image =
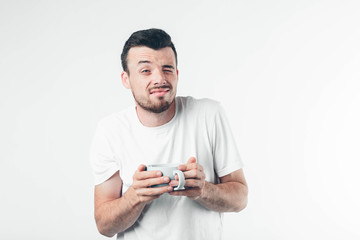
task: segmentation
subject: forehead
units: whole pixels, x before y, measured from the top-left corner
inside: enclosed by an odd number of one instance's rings
[[[170,64],[175,66],[175,55],[173,51],[170,47],[163,48],[156,50],[143,46],[139,46],[141,47],[134,47],[129,50],[127,59],[129,67],[130,65],[134,66],[136,65],[141,61],[148,61],[155,64]]]

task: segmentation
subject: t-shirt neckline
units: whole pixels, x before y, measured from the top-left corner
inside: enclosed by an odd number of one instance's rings
[[[177,97],[174,99],[175,105],[175,113],[171,120],[168,122],[160,126],[154,127],[148,127],[143,125],[138,117],[136,110],[136,105],[132,107],[133,117],[135,118],[136,126],[137,124],[139,128],[145,131],[152,132],[161,132],[168,129],[169,128],[173,125],[178,114],[178,110],[179,106],[178,102],[178,98]]]

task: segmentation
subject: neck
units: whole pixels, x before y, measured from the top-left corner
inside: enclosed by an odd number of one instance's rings
[[[174,100],[168,109],[163,112],[159,113],[155,113],[145,110],[142,108],[137,104],[136,105],[136,112],[139,119],[142,124],[147,127],[157,127],[163,125],[167,123],[174,117],[176,108],[175,105],[175,98]]]

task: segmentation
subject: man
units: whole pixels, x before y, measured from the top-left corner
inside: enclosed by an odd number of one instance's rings
[[[95,218],[99,232],[110,237],[117,234],[117,239],[135,240],[158,239],[221,239],[222,212],[238,212],[247,205],[247,185],[243,174],[241,161],[227,121],[220,103],[207,99],[197,100],[190,97],[176,97],[178,78],[177,53],[169,35],[160,29],[149,29],[133,33],[125,44],[121,57],[123,69],[121,76],[123,85],[132,91],[135,101],[135,105],[100,121],[95,134],[90,156],[95,178]],[[184,172],[185,180],[185,190],[173,192],[173,187],[177,185],[177,180],[171,180],[167,177],[163,177],[159,171],[146,171],[146,165],[156,163],[179,163],[178,169]],[[164,182],[168,185],[161,187],[150,187]]]

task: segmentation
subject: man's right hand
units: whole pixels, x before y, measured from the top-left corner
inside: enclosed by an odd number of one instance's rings
[[[122,195],[122,187],[123,183],[118,171],[106,181],[100,184],[95,186],[95,219],[100,233],[106,236],[111,237],[115,235],[116,233],[124,231],[134,224],[139,217],[146,204],[159,197],[164,193],[172,191],[172,187],[168,185],[163,187],[150,188],[150,186],[160,184],[169,183],[170,179],[167,177],[162,177],[161,171],[145,171],[145,165],[140,165],[133,176],[133,185]]]
[[[173,191],[173,187],[169,186],[158,187],[150,188],[150,186],[160,184],[169,183],[170,181],[169,177],[163,177],[161,171],[146,171],[146,165],[140,165],[136,171],[133,176],[133,185],[129,188],[133,188],[140,203],[146,203],[150,202],[155,199],[159,198],[162,194]]]

